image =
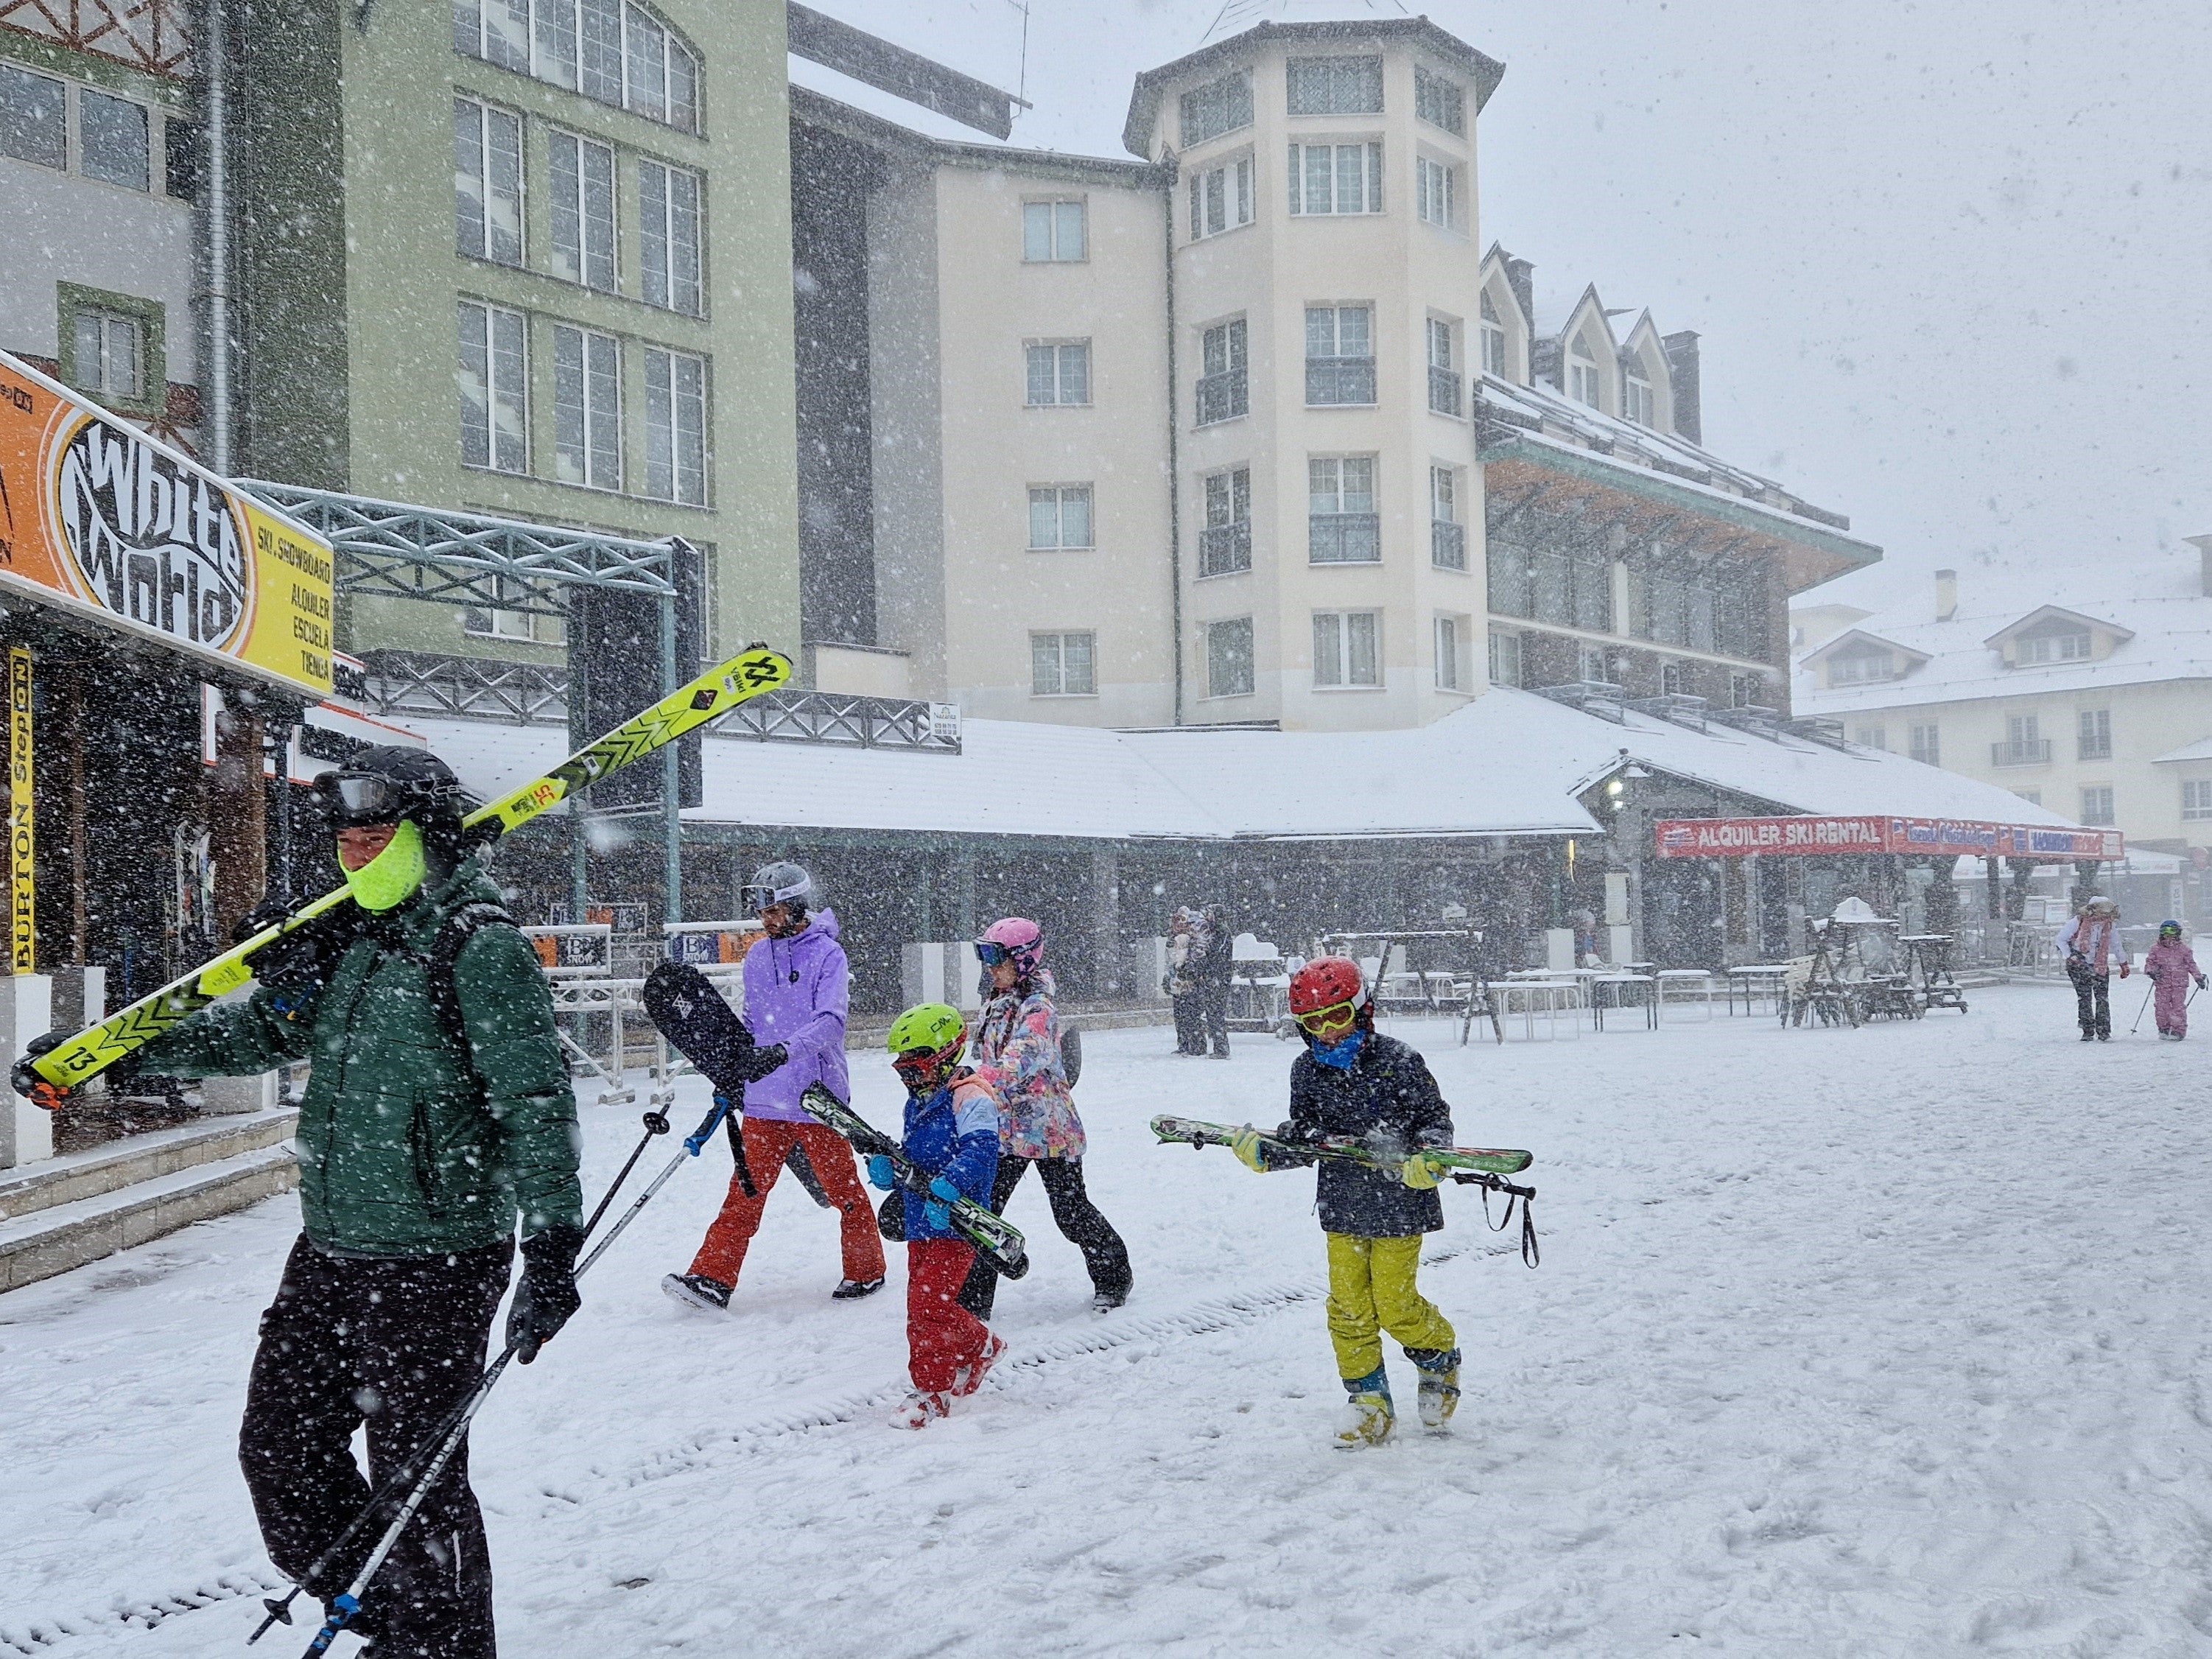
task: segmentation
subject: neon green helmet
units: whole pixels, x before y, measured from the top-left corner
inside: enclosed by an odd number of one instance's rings
[[[910,1085],[934,1081],[957,1063],[966,1045],[969,1030],[958,1010],[941,1003],[927,1003],[908,1009],[892,1023],[886,1042],[895,1066]]]

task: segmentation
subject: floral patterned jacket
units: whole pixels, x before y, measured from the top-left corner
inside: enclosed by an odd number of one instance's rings
[[[1002,1156],[1080,1160],[1087,1145],[1063,1066],[1054,1001],[1055,988],[1049,970],[1041,969],[1026,985],[991,995],[982,1009],[970,1047],[969,1062],[1001,1101],[1000,1146]]]

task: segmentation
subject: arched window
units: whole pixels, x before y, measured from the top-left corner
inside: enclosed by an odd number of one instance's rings
[[[1594,408],[1601,407],[1597,364],[1586,343],[1578,335],[1571,346],[1568,392],[1573,398]]]
[[[696,53],[663,22],[631,0],[454,0],[455,47],[459,52],[531,76],[686,132],[698,132],[700,62]]]
[[[1507,345],[1505,328],[1486,289],[1480,297],[1480,325],[1483,372],[1504,379],[1509,378],[1507,365]]]

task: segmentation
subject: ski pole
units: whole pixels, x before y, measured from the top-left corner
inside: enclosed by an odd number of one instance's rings
[[[415,1483],[422,1458],[434,1448],[443,1445],[457,1428],[464,1426],[509,1358],[510,1349],[492,1363],[470,1395],[456,1404],[356,1512],[340,1535],[321,1552],[302,1578],[281,1598],[264,1598],[265,1617],[246,1640],[252,1646],[276,1623],[291,1624],[290,1603],[338,1557],[373,1516],[391,1502],[396,1493]],[[653,1138],[671,1132],[666,1115],[657,1110],[643,1114],[644,1133],[582,1228],[586,1238],[593,1232]],[[449,1453],[441,1454],[438,1469]]]
[[[465,1437],[474,1415],[517,1350],[510,1343],[486,1370],[437,1450],[353,1581],[332,1602],[332,1610],[302,1657],[313,1659],[325,1651],[359,1610],[362,1595]],[[619,1218],[597,1245],[577,1263],[571,1279],[580,1279],[690,1158],[696,1158],[730,1108],[727,1100],[718,1097],[712,1109],[680,1152]]]
[[[2134,1023],[2130,1027],[2130,1035],[2135,1035],[2139,1030],[2141,1022],[2144,1013],[2147,1010],[2155,989],[2155,981],[2147,988],[2145,997]]]

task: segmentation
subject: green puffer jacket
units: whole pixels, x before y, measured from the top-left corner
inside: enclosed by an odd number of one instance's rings
[[[471,933],[453,964],[453,988],[470,1052],[465,1054],[440,1024],[430,991],[429,952],[441,925],[465,904],[499,902],[498,891],[471,859],[441,886],[369,922],[367,934],[350,946],[319,996],[301,1000],[259,986],[246,1000],[204,1009],[143,1051],[147,1071],[178,1076],[252,1075],[290,1060],[313,1060],[297,1127],[305,1232],[315,1245],[338,1255],[409,1258],[483,1247],[513,1235],[519,1210],[526,1238],[555,1223],[580,1224],[580,1138],[574,1097],[556,1032],[551,1000],[532,947],[515,927],[495,920]]]

